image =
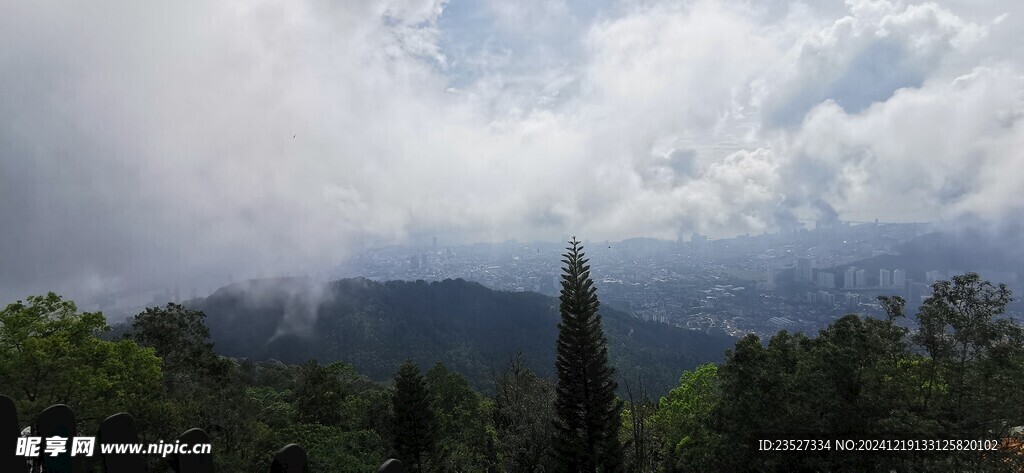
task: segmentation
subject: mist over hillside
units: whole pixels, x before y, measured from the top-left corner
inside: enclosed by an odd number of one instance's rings
[[[324,363],[342,360],[376,380],[387,380],[407,357],[424,367],[439,362],[466,376],[476,389],[491,390],[491,373],[519,351],[525,354],[530,367],[543,377],[553,376],[558,317],[557,299],[530,292],[514,293],[490,290],[479,284],[460,280],[447,280],[439,282],[372,281],[365,279],[344,279],[321,285],[300,277],[249,281],[224,287],[208,297],[189,303],[205,312],[216,350],[222,355],[258,360],[275,359],[288,363],[301,363],[314,358]],[[638,374],[654,393],[663,394],[677,384],[679,373],[705,363],[721,361],[735,339],[724,334],[711,334],[640,320],[606,307],[601,310],[613,363],[619,370],[620,380],[636,384]]]

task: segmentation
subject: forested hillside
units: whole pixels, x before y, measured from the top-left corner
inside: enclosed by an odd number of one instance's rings
[[[344,279],[319,286],[304,278],[256,280],[224,287],[205,299],[193,301],[190,306],[205,312],[213,341],[221,355],[258,360],[276,359],[288,363],[301,363],[313,358],[325,363],[344,361],[374,380],[386,380],[407,357],[423,367],[439,362],[467,377],[476,390],[493,390],[492,372],[517,353],[524,353],[528,366],[544,378],[553,376],[558,317],[557,299],[534,293],[495,292],[479,284],[458,279],[431,283],[394,281],[381,283],[363,279]],[[679,373],[703,363],[720,361],[736,340],[724,334],[707,334],[639,320],[607,307],[601,308],[613,363],[624,380],[636,382],[638,375],[653,393],[663,394],[676,384]]]
[[[136,417],[144,443],[170,439],[195,426],[210,432],[217,472],[265,471],[275,450],[291,442],[308,450],[313,472],[368,472],[390,457],[400,458],[413,471],[565,471],[564,430],[557,429],[565,401],[577,397],[567,383],[534,373],[516,356],[497,361],[488,394],[473,389],[466,377],[436,361],[366,364],[392,373],[385,382],[370,381],[349,363],[254,361],[224,357],[225,346],[211,343],[206,314],[175,304],[148,309],[134,317],[122,336],[110,337],[103,314],[79,312],[75,304],[52,293],[9,304],[0,311],[0,394],[11,396],[26,428],[46,405],[65,403],[78,415],[80,432],[95,432],[101,418],[124,410]],[[613,458],[631,472],[709,471],[943,471],[1016,472],[1024,467],[1024,330],[1004,313],[1011,291],[969,274],[933,284],[934,293],[913,316],[915,331],[894,323],[906,315],[902,298],[881,299],[887,318],[843,317],[815,336],[780,332],[765,342],[752,335],[737,341],[722,362],[684,371],[667,396],[650,395],[634,384],[610,402],[622,425],[605,424],[592,432],[623,451]],[[465,282],[379,284],[360,280],[338,281],[318,295],[300,280],[255,283],[280,292],[227,289],[202,303],[235,308],[234,318],[223,312],[215,325],[240,337],[270,334],[264,357],[298,353],[308,357],[351,340],[337,335],[356,326],[382,343],[402,330],[418,333],[387,345],[386,356],[398,357],[403,343],[466,341],[485,332],[499,349],[517,343],[500,339],[531,336],[532,318],[516,325],[517,310],[549,308],[550,300],[533,294],[496,293]],[[615,336],[609,347],[671,363],[669,348],[639,350],[645,339],[667,344],[665,331],[613,315],[601,320]],[[443,297],[460,310],[413,323]],[[465,322],[476,311],[498,315],[494,325]],[[480,360],[499,351],[495,347],[465,343]],[[150,471],[166,471],[166,458],[145,456]],[[346,309],[363,317],[323,317]],[[302,307],[322,312],[315,322]],[[537,370],[553,370],[534,359]],[[553,322],[548,311],[536,318]],[[83,460],[95,469],[97,457]],[[275,335],[286,327],[295,335]]]

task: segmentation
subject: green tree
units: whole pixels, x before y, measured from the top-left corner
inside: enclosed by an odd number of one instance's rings
[[[684,459],[684,466],[694,470],[771,471],[1014,471],[1022,458],[1007,453],[945,452],[940,455],[910,452],[899,455],[797,455],[757,451],[757,440],[779,438],[888,439],[929,438],[1002,438],[1024,418],[1024,396],[1017,387],[1024,379],[1024,334],[1015,321],[1002,315],[1011,297],[1007,289],[983,281],[974,273],[935,283],[934,292],[917,313],[918,328],[913,335],[895,322],[903,317],[905,302],[899,297],[879,297],[887,318],[878,319],[849,315],[837,319],[814,338],[779,331],[765,347],[755,335],[739,340],[718,371],[718,398],[706,424],[718,439],[713,454],[703,460]],[[658,416],[669,416],[673,411],[663,407]],[[681,421],[670,421],[667,426],[687,425]]]
[[[629,471],[641,473],[655,470],[658,447],[654,439],[653,425],[654,415],[657,410],[657,403],[651,401],[647,387],[642,376],[638,375],[635,383],[626,382],[624,387],[627,394],[628,403],[622,414],[622,424],[623,428],[621,433],[623,444],[628,446],[628,459]]]
[[[293,423],[296,416],[295,409],[289,398],[291,394],[290,390],[280,392],[270,387],[262,386],[247,386],[246,393],[257,412],[256,417],[270,429],[281,429]]]
[[[19,301],[7,306],[0,314],[0,341],[5,356],[0,360],[3,376],[2,380],[10,394],[41,407],[70,397],[77,381],[85,376],[90,367],[75,363],[89,358],[97,345],[94,334],[106,329],[105,319],[98,313],[78,313],[76,305],[51,292],[46,296],[29,296],[26,303]]]
[[[485,471],[494,464],[493,445],[493,431],[489,424],[491,403],[474,391],[464,377],[448,369],[440,362],[426,372],[425,379],[427,384],[431,407],[436,419],[436,438],[437,448],[434,466],[437,470],[448,471],[468,470],[473,471]]]
[[[142,346],[151,347],[163,361],[165,386],[168,394],[174,401],[175,415],[166,422],[156,426],[156,432],[151,432],[158,438],[172,438],[187,428],[200,427],[210,434],[218,469],[230,469],[232,465],[245,465],[255,453],[252,439],[255,435],[257,407],[254,400],[246,394],[239,368],[234,360],[222,357],[214,352],[204,313],[178,304],[169,303],[164,307],[151,307],[132,318],[127,336]]]
[[[565,253],[559,306],[561,318],[558,328],[556,368],[558,377],[555,405],[556,409],[554,447],[564,467],[571,472],[620,471],[624,468],[624,450],[619,437],[621,422],[622,401],[616,397],[615,371],[609,364],[607,345],[598,311],[599,303],[582,246],[574,237]]]
[[[680,378],[679,386],[671,390],[667,396],[661,398],[657,410],[652,418],[653,429],[664,453],[664,470],[671,471],[700,470],[702,466],[710,465],[711,447],[717,443],[717,437],[710,427],[711,415],[719,399],[717,379],[718,367],[712,364],[700,365],[694,372],[685,371]]]
[[[393,447],[398,457],[410,471],[423,471],[434,449],[436,432],[435,417],[430,405],[430,395],[426,382],[419,369],[410,359],[401,365],[394,378],[395,386],[392,402],[394,415],[392,433]]]
[[[163,362],[164,382],[169,394],[190,407],[201,410],[202,405],[213,401],[209,397],[214,397],[218,400],[224,400],[226,391],[231,391],[235,398],[245,398],[243,389],[234,389],[241,384],[241,373],[235,361],[219,356],[213,349],[209,331],[204,322],[205,314],[178,304],[170,303],[163,307],[150,307],[131,319],[126,337],[145,347],[151,347]]]
[[[316,423],[324,425],[338,425],[342,420],[342,404],[346,396],[345,390],[336,370],[329,366],[322,366],[314,359],[300,366],[298,384],[295,394],[295,408],[298,421],[304,423]]]
[[[21,412],[34,416],[50,404],[65,403],[72,407],[85,428],[92,429],[105,417],[121,410],[129,410],[143,423],[149,421],[154,413],[163,407],[160,361],[150,349],[139,348],[133,341],[111,342],[97,338],[96,334],[109,329],[101,313],[78,312],[75,304],[51,292],[44,296],[29,296],[25,302],[18,301],[0,310],[0,391],[10,396],[16,401]]]
[[[1019,387],[1014,388],[1023,370],[1016,363],[1024,352],[1024,332],[1014,320],[1002,316],[1013,299],[1010,290],[1004,285],[995,285],[983,280],[974,272],[933,283],[933,293],[923,304],[918,315],[921,329],[912,339],[930,355],[927,374],[928,380],[924,394],[924,405],[945,421],[949,434],[955,437],[978,438],[997,433],[1005,435],[1008,429],[1020,423],[1020,410],[1010,406],[1022,402]]]
[[[802,377],[812,375],[805,367],[806,354],[810,340],[801,334],[793,335],[783,331],[775,335],[766,347],[756,335],[748,335],[738,341],[733,350],[727,351],[725,363],[718,369],[717,380],[720,397],[711,416],[711,427],[723,440],[717,443],[707,464],[695,470],[746,471],[750,470],[775,471],[796,457],[784,458],[758,451],[758,440],[789,435],[793,438],[804,438],[808,431],[816,429],[819,422],[814,402],[822,394],[818,391],[804,392],[798,383]],[[808,385],[815,381],[808,379]]]
[[[502,371],[495,376],[495,407],[493,415],[499,451],[505,472],[526,472],[553,471],[557,469],[553,462],[553,453],[550,446],[554,433],[554,426],[551,420],[555,415],[554,407],[555,387],[550,381],[539,377],[527,367],[523,355],[518,354],[508,362]]]

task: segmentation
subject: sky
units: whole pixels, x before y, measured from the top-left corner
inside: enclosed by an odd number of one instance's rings
[[[736,1],[399,0],[383,1],[249,0],[152,2],[99,0],[86,2],[0,0],[0,301],[51,290],[82,296],[266,275],[318,271],[366,245],[409,242],[436,235],[440,242],[555,240],[571,234],[595,241],[643,236],[672,239],[695,232],[718,237],[785,230],[803,219],[838,218],[845,220],[1019,222],[1024,214],[1024,37],[1024,3],[1008,0],[891,1],[887,0]]]

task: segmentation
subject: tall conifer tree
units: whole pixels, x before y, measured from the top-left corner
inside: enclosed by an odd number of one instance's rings
[[[424,471],[424,464],[434,448],[435,434],[435,418],[430,406],[429,395],[425,379],[420,373],[419,369],[410,359],[401,365],[395,376],[395,390],[392,400],[394,413],[393,434],[393,446],[398,457],[412,472]]]
[[[556,395],[556,411],[554,448],[565,469],[571,472],[617,472],[623,470],[624,451],[619,438],[622,404],[615,394],[614,368],[610,367],[606,341],[598,312],[599,303],[582,246],[574,236],[565,254],[560,297],[560,316],[556,365],[558,380]]]

